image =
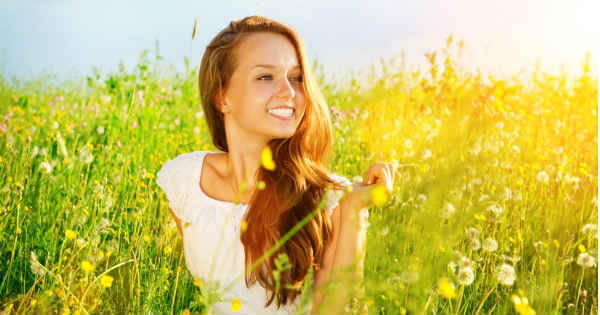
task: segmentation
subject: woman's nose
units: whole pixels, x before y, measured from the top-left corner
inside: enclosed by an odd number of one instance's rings
[[[294,88],[291,83],[288,79],[284,79],[280,81],[278,93],[278,94],[281,98],[292,99],[295,97],[295,92]]]

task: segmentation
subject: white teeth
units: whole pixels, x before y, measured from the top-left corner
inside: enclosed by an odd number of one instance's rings
[[[293,111],[292,109],[282,108],[278,108],[276,109],[271,109],[267,111],[270,113],[279,116],[286,117],[290,117],[293,115]]]

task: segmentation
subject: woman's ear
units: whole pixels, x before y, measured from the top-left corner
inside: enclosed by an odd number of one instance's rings
[[[216,109],[220,112],[224,114],[230,110],[227,102],[226,99],[223,94],[219,91],[215,97],[215,103]]]

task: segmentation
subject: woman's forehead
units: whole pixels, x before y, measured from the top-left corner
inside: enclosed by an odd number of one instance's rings
[[[239,66],[244,68],[249,71],[257,69],[266,69],[275,70],[280,69],[291,70],[300,69],[300,65],[297,56],[296,50],[293,44],[283,35],[271,33],[259,33],[251,35],[238,46],[236,55]]]

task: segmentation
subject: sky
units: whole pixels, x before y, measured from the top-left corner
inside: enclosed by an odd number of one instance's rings
[[[509,75],[522,70],[532,70],[538,61],[542,69],[556,73],[562,68],[573,73],[579,71],[588,51],[591,55],[592,67],[597,75],[600,28],[593,20],[595,13],[600,12],[600,0],[505,0],[501,1],[467,0],[448,1],[436,0],[407,1],[357,0],[336,1],[316,0],[269,1],[265,0],[195,1],[117,1],[19,0],[0,3],[0,75],[28,80],[44,72],[62,78],[91,75],[94,66],[104,72],[117,71],[120,61],[130,70],[137,64],[144,49],[154,56],[157,41],[165,62],[180,70],[184,68],[184,57],[189,57],[192,66],[198,67],[205,47],[213,36],[232,20],[255,14],[261,14],[289,25],[298,31],[305,44],[310,62],[317,60],[329,76],[344,77],[351,71],[368,71],[370,66],[377,66],[382,58],[386,61],[405,53],[406,63],[412,67],[423,67],[426,62],[425,54],[445,47],[445,39],[451,34],[458,40],[463,39],[465,47],[462,63],[466,68]],[[190,38],[196,17],[199,22],[198,35],[194,41]]]

